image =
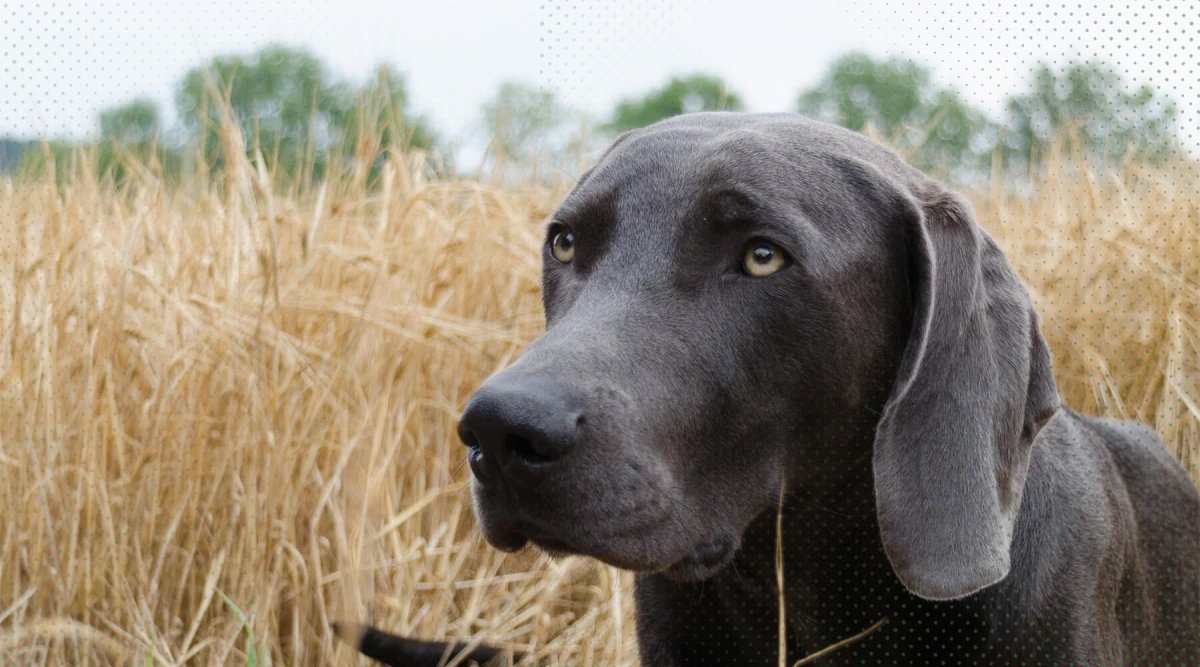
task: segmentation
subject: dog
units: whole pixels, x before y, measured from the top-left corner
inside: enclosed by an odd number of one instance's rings
[[[1081,415],[1060,404],[1048,349],[1027,290],[964,199],[909,165],[890,150],[854,132],[791,114],[712,112],[678,116],[622,135],[581,178],[550,219],[543,251],[543,297],[547,329],[513,365],[488,378],[468,402],[458,427],[472,474],[474,508],[485,539],[506,552],[532,543],[553,554],[581,554],[635,572],[637,637],[643,665],[759,665],[790,664],[833,645],[813,664],[1200,665],[1200,493],[1149,426]],[[434,664],[459,646],[403,639],[364,625],[341,633],[376,658],[392,664]],[[465,657],[488,661],[497,651],[485,646]]]

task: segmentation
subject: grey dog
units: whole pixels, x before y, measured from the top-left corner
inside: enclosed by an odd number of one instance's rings
[[[680,116],[622,135],[579,181],[550,220],[544,249],[543,291],[547,330],[515,364],[489,378],[470,399],[458,428],[473,475],[474,506],[484,535],[495,547],[512,552],[531,542],[552,553],[584,554],[636,573],[637,636],[644,665],[775,665],[781,643],[776,547],[781,546],[787,664],[841,641],[816,665],[911,664],[1200,665],[1200,494],[1149,426],[1083,416],[1060,405],[1050,355],[1026,289],[964,200],[862,135],[790,114],[703,113]],[[395,664],[432,664],[461,645],[414,641],[357,625],[349,637],[368,655]],[[497,652],[484,646],[469,656],[482,662]]]

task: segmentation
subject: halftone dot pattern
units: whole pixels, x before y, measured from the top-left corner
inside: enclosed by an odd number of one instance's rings
[[[934,76],[963,90],[970,98],[987,99],[996,88],[1015,90],[1026,88],[1032,67],[1042,60],[1057,69],[1073,63],[1102,61],[1123,78],[1130,91],[1146,84],[1170,93],[1179,108],[1178,135],[1193,154],[1200,154],[1200,5],[1193,2],[1144,2],[1127,0],[1119,2],[1019,2],[923,0],[897,4],[881,12],[877,4],[854,2],[852,11],[858,12],[869,42],[878,50],[927,61],[932,54],[955,54]]]
[[[260,45],[242,40],[239,24],[269,25],[285,12],[296,22],[313,13],[312,3],[258,2],[248,4],[222,0],[201,3],[155,2],[148,0],[115,0],[101,4],[69,0],[46,2],[24,1],[6,2],[0,16],[0,125],[10,132],[26,136],[70,134],[83,137],[94,130],[96,109],[123,103],[135,97],[150,95],[170,101],[171,90],[146,90],[146,80],[177,80],[188,68],[218,53],[250,50]],[[291,34],[290,39],[303,41],[303,34]],[[122,72],[137,72],[137,76],[122,76]],[[86,76],[70,68],[80,68]]]
[[[671,28],[686,12],[704,9],[691,4],[671,1],[647,3],[625,2],[615,5],[574,0],[541,0],[538,14],[539,78],[546,87],[572,97],[585,97],[590,80],[596,79],[600,66],[611,71],[635,71],[644,60],[643,47],[651,41],[674,43],[680,42],[680,31]],[[595,39],[596,33],[616,35],[616,44]]]

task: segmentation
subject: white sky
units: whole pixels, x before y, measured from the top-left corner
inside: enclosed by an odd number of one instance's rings
[[[1130,83],[1150,83],[1173,96],[1181,110],[1180,133],[1193,148],[1200,139],[1200,3],[1189,1],[1014,2],[926,0],[906,3],[863,0],[788,2],[773,0],[630,1],[538,0],[467,2],[460,0],[325,2],[269,0],[182,2],[175,0],[112,0],[104,2],[0,0],[0,135],[89,135],[95,132],[97,111],[142,94],[157,99],[169,119],[173,117],[173,88],[186,69],[216,54],[251,51],[271,41],[310,47],[336,74],[362,80],[378,62],[389,61],[406,73],[413,105],[453,141],[468,141],[482,104],[506,78],[547,86],[575,107],[603,116],[620,96],[646,91],[676,72],[707,71],[723,76],[754,110],[790,110],[799,90],[816,82],[834,56],[854,48],[878,54],[905,54],[931,65],[937,82],[955,86],[969,100],[998,116],[1004,96],[1023,85],[1034,62],[1102,58],[1117,65]]]

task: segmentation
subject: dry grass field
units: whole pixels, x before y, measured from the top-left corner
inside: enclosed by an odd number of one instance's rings
[[[420,156],[392,153],[373,187],[367,187],[366,161],[348,165],[312,187],[285,187],[254,161],[234,161],[211,180],[202,169],[170,186],[153,163],[131,163],[130,180],[118,188],[79,161],[59,183],[49,177],[0,181],[0,603],[0,665],[358,664],[327,628],[331,619],[365,619],[393,631],[430,638],[476,638],[530,652],[540,665],[635,664],[630,577],[585,559],[549,560],[534,553],[503,556],[483,543],[471,518],[463,450],[453,432],[459,410],[480,379],[511,361],[542,328],[538,281],[542,222],[564,190],[544,185],[502,186],[433,175]],[[1049,178],[1022,195],[998,186],[970,193],[984,226],[998,239],[1034,292],[1066,402],[1083,412],[1135,418],[1152,423],[1196,478],[1200,473],[1200,175],[1192,165],[1128,166],[1115,173],[1091,173],[1067,157],[1050,157]]]

